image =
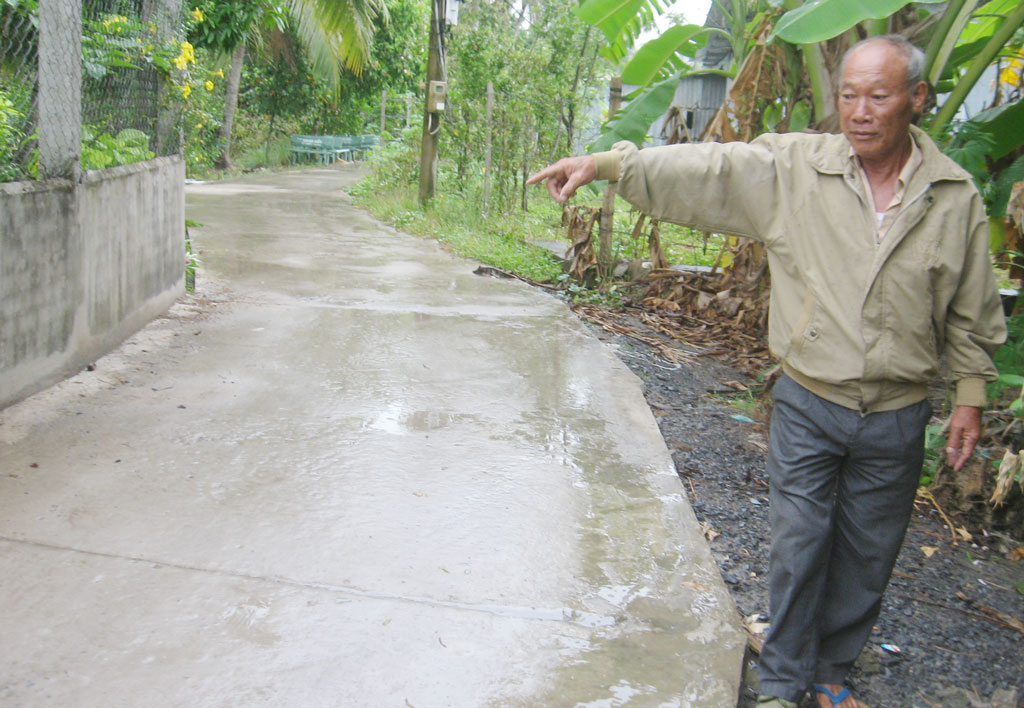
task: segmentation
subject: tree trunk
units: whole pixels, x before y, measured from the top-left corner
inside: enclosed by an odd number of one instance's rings
[[[220,169],[232,169],[233,165],[230,158],[230,151],[233,121],[239,94],[241,74],[244,60],[245,45],[243,41],[235,50],[232,55],[232,60],[226,88],[224,118],[221,128],[221,153],[216,162],[216,167]]]

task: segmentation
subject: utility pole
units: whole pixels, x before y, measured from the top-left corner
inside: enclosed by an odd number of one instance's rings
[[[612,263],[612,241],[614,217],[614,200],[616,191],[615,187],[610,184],[606,187],[600,216],[599,235],[599,263],[601,274],[606,275],[611,271]],[[611,81],[609,96],[609,105],[608,120],[611,120],[620,108],[622,91],[622,77],[614,77]]]
[[[438,108],[434,87],[440,82],[444,82],[444,61],[441,32],[444,13],[443,0],[431,0],[430,36],[424,111],[420,168],[419,201],[424,205],[434,196],[435,188],[441,112]]]

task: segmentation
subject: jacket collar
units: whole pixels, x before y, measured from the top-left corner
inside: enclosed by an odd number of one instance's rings
[[[911,124],[910,129],[913,138],[921,150],[923,161],[915,176],[914,183],[923,178],[930,183],[949,180],[958,181],[971,181],[970,174],[956,163],[942,153],[932,139],[923,130]],[[850,144],[843,134],[827,135],[818,148],[809,157],[809,162],[814,169],[823,174],[844,175],[853,168],[849,158]]]

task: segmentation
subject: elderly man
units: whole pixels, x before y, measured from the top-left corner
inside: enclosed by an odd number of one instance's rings
[[[530,183],[546,180],[550,195],[562,202],[590,180],[609,179],[634,206],[657,219],[760,240],[766,245],[772,275],[769,345],[785,372],[775,387],[768,464],[771,512],[770,595],[771,629],[760,658],[761,708],[793,708],[811,686],[821,707],[857,708],[858,704],[842,684],[869,636],[910,517],[923,458],[924,428],[931,414],[927,390],[944,356],[956,390],[946,452],[948,463],[959,471],[980,437],[986,382],[996,377],[990,354],[1005,339],[1005,325],[990,263],[984,206],[967,173],[940,153],[933,142],[911,122],[922,109],[929,89],[922,79],[923,54],[900,36],[871,38],[850,49],[843,63],[838,98],[842,135],[764,134],[751,143],[683,145],[638,150],[630,143],[617,143],[610,152],[564,159],[531,177]]]

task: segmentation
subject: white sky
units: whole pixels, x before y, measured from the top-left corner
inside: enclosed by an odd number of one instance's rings
[[[680,13],[684,15],[688,24],[694,24],[703,25],[711,4],[711,0],[676,0],[669,9],[668,12],[673,13]]]

